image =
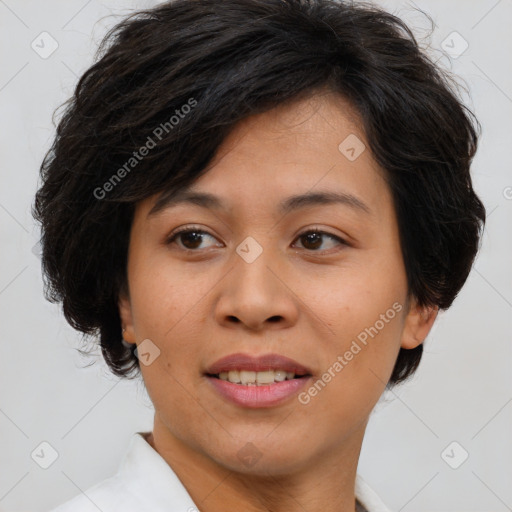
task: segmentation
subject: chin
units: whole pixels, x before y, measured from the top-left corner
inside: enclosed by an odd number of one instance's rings
[[[220,465],[231,471],[242,474],[265,477],[288,475],[299,472],[302,467],[307,467],[310,460],[315,455],[305,450],[304,439],[292,442],[288,436],[288,443],[283,436],[277,436],[271,442],[266,431],[264,435],[240,438],[231,442],[222,453],[211,454],[212,458]]]

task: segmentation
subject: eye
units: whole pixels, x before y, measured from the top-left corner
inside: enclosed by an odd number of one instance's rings
[[[309,250],[318,251],[318,249],[327,250],[332,248],[338,245],[348,245],[342,238],[327,232],[315,229],[304,232],[299,235],[296,240],[301,240],[302,248]],[[330,240],[331,243],[326,247],[323,245],[326,239]]]
[[[191,227],[189,226],[178,230],[171,234],[167,240],[167,244],[177,243],[178,246],[185,250],[191,250],[204,249],[213,246],[201,246],[205,239],[209,239],[216,241],[217,239],[207,232],[198,228]],[[221,244],[213,244],[219,246],[220,248]]]

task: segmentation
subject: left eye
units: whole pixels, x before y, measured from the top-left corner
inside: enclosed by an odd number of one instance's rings
[[[343,245],[345,244],[344,240],[339,237],[329,233],[321,231],[316,230],[312,230],[303,233],[298,236],[297,240],[301,240],[302,248],[315,251],[319,249],[327,250],[337,245]],[[332,243],[331,242],[330,247],[322,247],[325,238],[330,239]]]

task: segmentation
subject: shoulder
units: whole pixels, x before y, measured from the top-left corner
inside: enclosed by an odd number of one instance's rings
[[[182,511],[197,510],[192,499],[172,469],[167,463],[152,447],[147,440],[147,433],[139,432],[132,436],[131,441],[116,474],[81,492],[76,496],[49,512],[138,512],[145,510],[153,512],[165,512],[169,510],[169,504]]]

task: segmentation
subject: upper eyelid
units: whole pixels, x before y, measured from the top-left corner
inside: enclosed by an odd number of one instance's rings
[[[345,245],[349,245],[345,238],[343,237],[322,229],[309,228],[304,231],[301,232],[295,237],[294,241],[298,239],[300,237],[311,232],[315,233],[319,233],[333,239],[337,240],[340,244]]]
[[[186,226],[184,227],[178,228],[169,234],[166,238],[167,242],[173,241],[177,236],[183,233],[191,232],[195,232],[208,235],[218,240],[217,236],[202,228],[191,226]]]

